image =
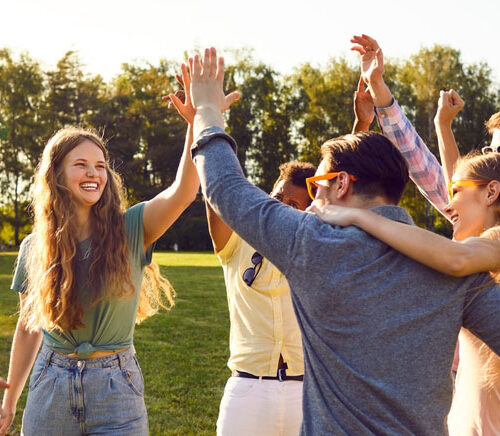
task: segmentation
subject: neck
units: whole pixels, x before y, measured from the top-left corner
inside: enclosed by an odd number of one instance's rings
[[[386,198],[382,196],[371,197],[359,196],[354,195],[349,198],[348,203],[350,204],[345,204],[345,206],[364,209],[368,209],[373,208],[379,206],[383,206],[392,205],[392,203],[388,202]]]
[[[77,237],[80,242],[86,239],[91,235],[90,214],[90,208],[79,208],[76,212],[77,227],[78,231]]]

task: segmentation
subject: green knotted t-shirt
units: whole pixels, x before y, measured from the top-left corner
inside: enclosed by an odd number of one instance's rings
[[[47,331],[43,330],[43,342],[55,351],[64,354],[76,353],[79,357],[84,358],[89,356],[95,351],[115,351],[130,346],[133,342],[133,336],[144,267],[152,262],[152,245],[144,252],[143,212],[145,203],[140,203],[125,211],[125,229],[128,245],[131,276],[135,291],[134,297],[127,299],[106,299],[90,306],[87,296],[92,295],[89,288],[88,275],[88,270],[92,254],[92,246],[91,237],[79,243],[76,256],[77,258],[75,274],[76,281],[79,285],[80,299],[84,308],[84,314],[82,322],[86,327],[73,330],[63,331],[57,330]],[[29,247],[30,235],[21,244],[11,289],[22,292],[26,289],[26,278],[25,261]]]

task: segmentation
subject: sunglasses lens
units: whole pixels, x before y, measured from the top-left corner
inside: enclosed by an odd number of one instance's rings
[[[493,151],[492,147],[486,146],[482,148],[482,153],[485,154],[493,152]]]
[[[253,283],[255,274],[255,272],[254,268],[249,268],[245,270],[242,277],[244,282],[249,286]]]
[[[251,262],[255,265],[259,264],[263,260],[263,256],[257,252],[256,252],[252,255]]]

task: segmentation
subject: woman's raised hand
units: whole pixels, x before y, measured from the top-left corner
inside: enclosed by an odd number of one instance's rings
[[[464,106],[464,101],[455,90],[451,89],[448,91],[440,90],[440,97],[438,103],[438,109],[434,121],[437,124],[451,124],[453,120],[460,111]]]

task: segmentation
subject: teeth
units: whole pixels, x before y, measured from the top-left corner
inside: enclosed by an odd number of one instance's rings
[[[84,183],[80,185],[82,188],[83,189],[97,189],[97,184],[95,183]]]

